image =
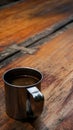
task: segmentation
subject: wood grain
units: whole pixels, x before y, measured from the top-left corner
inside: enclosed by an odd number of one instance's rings
[[[31,55],[27,54],[19,58],[15,61],[11,63],[5,67],[1,69],[0,70],[0,113],[0,122],[2,122],[0,126],[0,130],[7,130],[11,128],[11,130],[12,130],[15,128],[18,130],[24,129],[29,130],[29,129],[44,130],[72,130],[73,128],[73,28],[67,30],[63,33],[58,36],[57,36],[49,42],[47,41],[42,45],[40,47],[38,51]],[[29,123],[21,123],[13,120],[6,116],[5,112],[4,93],[3,85],[2,76],[5,71],[14,67],[23,67],[21,66],[25,67],[27,66],[38,69],[43,73],[44,79],[43,77],[42,88],[42,93],[44,94],[45,98],[44,107],[43,112],[39,118],[33,122]]]
[[[73,15],[73,0],[60,0],[62,1],[57,0],[53,1],[55,0],[44,0],[46,1],[39,0],[35,1],[31,0],[24,0],[8,6],[1,8],[0,9],[0,51],[2,51],[8,45],[15,43],[19,43],[35,35],[40,33],[41,32],[45,29],[49,28],[49,29],[58,23],[66,19],[70,16]]]

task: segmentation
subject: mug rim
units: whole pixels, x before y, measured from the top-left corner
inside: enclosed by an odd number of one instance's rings
[[[41,82],[43,78],[43,74],[37,69],[36,69],[29,67],[14,67],[16,68],[9,69],[6,71],[4,73],[2,77],[3,80],[5,84],[8,84],[6,85],[14,87],[19,88],[26,88],[33,87],[40,83]],[[40,74],[41,75],[41,79],[40,79],[35,83],[31,85],[26,85],[22,86],[18,85],[14,85],[10,83],[5,80],[5,75],[9,72],[13,70],[20,70],[21,69],[25,69],[32,70]],[[36,76],[35,75],[35,77],[36,77]]]

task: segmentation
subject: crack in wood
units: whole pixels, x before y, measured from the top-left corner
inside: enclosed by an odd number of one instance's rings
[[[13,45],[9,48],[14,49],[21,51],[23,51],[23,53],[33,54],[36,50],[33,48],[34,49],[30,48],[27,48],[23,46],[20,46],[15,44]]]
[[[22,52],[22,53],[26,54],[24,53],[33,54],[36,50],[36,48],[30,49],[32,48],[28,48],[14,44],[10,46],[6,49],[0,53],[0,63],[6,59],[20,52],[21,50]]]
[[[10,56],[14,55],[19,52],[19,50],[13,49],[12,49],[8,47],[8,49],[7,47],[4,51],[0,52],[0,63],[9,57],[12,57]]]

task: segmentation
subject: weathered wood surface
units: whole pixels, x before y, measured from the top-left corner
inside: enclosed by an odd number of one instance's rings
[[[42,0],[26,0],[19,2],[15,4],[8,6],[7,6],[4,8],[0,8],[0,51],[2,51],[8,45],[15,43],[19,43],[25,40],[30,37],[35,36],[33,35],[38,34],[44,30],[49,28],[49,32],[52,28],[53,30],[54,24],[56,27],[58,23],[62,21],[67,19],[68,18],[72,15],[73,15],[73,0]]]
[[[66,30],[64,33],[60,34],[50,41],[51,42],[47,41],[42,45],[40,46],[38,51],[31,55],[27,54],[19,58],[15,61],[11,63],[5,67],[0,69],[0,130],[15,130],[13,129],[20,130],[25,130],[23,129],[30,130],[34,130],[32,129],[39,130],[73,130],[73,28]],[[42,91],[45,97],[45,100],[43,112],[39,118],[30,124],[30,123],[19,122],[11,119],[5,114],[4,92],[3,86],[2,75],[5,71],[14,67],[21,67],[23,66],[27,66],[32,67],[38,69],[43,73],[44,77],[42,84]]]

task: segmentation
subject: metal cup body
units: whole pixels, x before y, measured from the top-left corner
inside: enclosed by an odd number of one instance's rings
[[[34,69],[30,68],[13,68],[15,69],[8,70],[8,71],[4,73],[3,77],[5,90],[5,95],[6,109],[6,113],[11,117],[18,120],[26,120],[33,119],[39,116],[41,113],[43,109],[44,100],[44,96],[41,94],[42,95],[41,97],[43,98],[36,98],[39,94],[37,93],[42,93],[39,91],[41,91],[41,87],[42,75],[40,72]],[[12,85],[10,82],[12,79],[13,78],[17,76],[21,76],[19,75],[30,75],[38,78],[38,82],[32,85],[24,86],[20,86]],[[31,90],[32,87],[33,93]]]

